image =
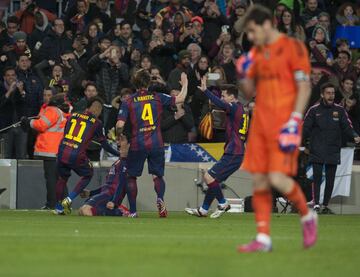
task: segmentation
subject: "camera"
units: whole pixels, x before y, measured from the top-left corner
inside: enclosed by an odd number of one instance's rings
[[[224,25],[221,27],[222,33],[228,33],[229,27],[229,25]]]

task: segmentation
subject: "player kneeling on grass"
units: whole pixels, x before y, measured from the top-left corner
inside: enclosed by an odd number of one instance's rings
[[[127,168],[126,162],[129,146],[128,142],[125,136],[120,136],[120,159],[114,162],[108,173],[106,177],[106,183],[99,189],[91,192],[85,191],[82,196],[91,196],[79,210],[79,215],[86,216],[127,216],[128,212],[126,208],[120,205],[124,197],[125,193]],[[98,191],[97,195],[94,191]]]
[[[213,200],[216,198],[219,204],[217,210],[211,214],[210,218],[217,218],[230,209],[230,205],[225,199],[220,186],[220,183],[224,181],[236,171],[239,169],[243,159],[244,151],[244,143],[246,136],[248,125],[248,116],[244,109],[243,105],[237,100],[238,96],[238,91],[235,85],[223,85],[220,87],[222,92],[222,99],[220,99],[214,95],[211,91],[206,88],[206,76],[201,79],[201,87],[198,87],[216,106],[226,111],[226,139],[224,149],[224,154],[218,162],[207,172],[206,172],[204,177],[208,187],[203,204],[200,208],[186,208],[185,210],[188,214],[200,217],[206,216]]]

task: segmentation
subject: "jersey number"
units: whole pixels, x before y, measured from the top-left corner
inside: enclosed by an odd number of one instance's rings
[[[149,123],[149,125],[154,125],[153,114],[152,112],[151,105],[150,103],[146,103],[144,106],[144,107],[141,117],[143,121],[148,121]]]
[[[73,136],[73,133],[75,128],[77,124],[77,120],[75,119],[71,119],[71,126],[69,131],[65,136],[65,138],[76,141],[76,142],[81,143],[82,141],[82,137],[86,127],[86,122],[82,121],[80,121],[80,129],[77,135],[75,136]]]
[[[241,129],[239,129],[239,133],[243,135],[246,135],[248,129],[249,117],[247,114],[243,114],[243,125]]]

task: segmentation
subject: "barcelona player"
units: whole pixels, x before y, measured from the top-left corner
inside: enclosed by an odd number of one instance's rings
[[[133,75],[132,82],[136,86],[137,91],[122,103],[118,116],[118,121],[116,126],[118,135],[122,132],[127,120],[131,125],[130,148],[128,158],[128,172],[127,193],[129,201],[131,216],[136,217],[137,177],[142,176],[143,167],[146,159],[148,162],[148,173],[153,175],[154,186],[157,196],[157,206],[160,217],[167,217],[167,212],[164,201],[165,186],[165,182],[163,178],[164,174],[165,160],[164,145],[162,137],[160,124],[163,107],[173,105],[184,102],[187,92],[188,81],[185,72],[181,76],[181,82],[182,88],[180,94],[174,97],[160,93],[152,92],[148,90],[151,82],[151,75],[145,70],[139,70]]]
[[[247,132],[249,117],[245,111],[243,105],[238,100],[238,88],[234,85],[224,85],[220,86],[222,93],[222,99],[220,99],[207,89],[206,82],[206,75],[201,80],[201,87],[198,87],[218,108],[223,109],[226,113],[226,137],[224,149],[224,154],[218,162],[210,169],[205,173],[204,178],[208,188],[202,206],[199,208],[186,208],[185,210],[188,214],[203,217],[207,216],[212,201],[216,198],[218,201],[218,207],[216,211],[209,216],[212,218],[217,218],[230,209],[230,205],[225,199],[220,186],[220,183],[224,181],[236,171],[240,168],[243,159],[244,151],[244,144]]]
[[[127,176],[126,175],[127,170],[126,167],[126,158],[128,153],[129,145],[127,140],[125,136],[120,136],[120,159],[114,162],[109,171],[106,177],[105,185],[101,187],[98,190],[90,192],[90,197],[85,203],[79,210],[79,215],[88,216],[125,216],[127,211],[119,207],[125,195],[125,190],[126,186],[122,185],[126,183]]]
[[[257,235],[255,240],[238,248],[238,252],[269,252],[272,248],[270,233],[270,219],[272,208],[272,201],[271,186],[282,194],[293,203],[300,213],[303,233],[303,245],[305,249],[315,245],[317,238],[317,215],[308,209],[305,198],[299,186],[291,177],[296,174],[297,168],[298,147],[301,140],[301,128],[303,113],[310,94],[310,85],[309,81],[310,67],[308,52],[303,43],[280,33],[273,25],[271,12],[263,6],[255,5],[246,14],[242,23],[234,28],[243,29],[247,34],[248,38],[254,45],[248,54],[241,56],[237,62],[237,69],[244,94],[250,99],[256,95],[255,110],[249,133],[243,168],[253,174],[254,191],[252,201],[257,228]]]
[[[59,177],[56,186],[56,196],[58,202],[55,209],[55,214],[67,214],[71,213],[71,203],[90,182],[93,175],[93,168],[86,154],[87,147],[91,141],[95,138],[100,142],[103,149],[114,155],[119,156],[119,152],[111,147],[108,143],[104,134],[102,122],[98,119],[102,111],[102,107],[103,103],[102,99],[98,97],[89,99],[85,113],[73,113],[65,125],[64,136],[60,144],[57,159],[57,164]],[[65,199],[61,199],[68,180],[71,174],[71,170],[81,177],[74,189]]]

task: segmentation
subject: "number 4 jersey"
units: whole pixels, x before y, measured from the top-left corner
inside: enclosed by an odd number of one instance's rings
[[[104,133],[102,124],[93,114],[84,112],[86,113],[73,113],[67,122],[65,128],[64,133],[64,137],[61,142],[59,146],[58,156],[58,160],[68,164],[78,163],[87,159],[86,152],[89,144],[94,137],[100,143],[106,140]]]
[[[131,126],[131,136],[130,149],[135,151],[140,150],[149,150],[163,147],[163,142],[160,124],[163,107],[166,106],[175,105],[175,98],[161,93],[149,93],[146,91],[139,91],[134,94],[125,102],[123,102],[119,111],[118,119],[125,122],[128,120]]]

